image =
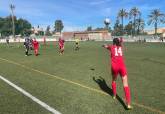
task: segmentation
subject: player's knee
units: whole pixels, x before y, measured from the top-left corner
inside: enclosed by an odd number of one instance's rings
[[[126,76],[122,77],[123,85],[124,87],[128,86],[127,76],[125,75]]]
[[[124,88],[125,87],[128,87],[128,83],[123,83]]]

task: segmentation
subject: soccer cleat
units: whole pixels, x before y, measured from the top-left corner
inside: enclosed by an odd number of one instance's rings
[[[116,99],[116,96],[114,95],[111,97],[114,99]]]
[[[130,105],[127,105],[127,110],[132,110],[134,108]]]

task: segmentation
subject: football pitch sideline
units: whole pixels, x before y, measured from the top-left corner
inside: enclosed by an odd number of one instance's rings
[[[0,75],[1,75],[12,82],[30,93],[37,98],[64,114],[135,114],[165,114],[165,99],[164,97],[165,93],[164,84],[165,76],[165,64],[164,60],[165,56],[164,49],[165,51],[165,45],[160,43],[144,43],[146,44],[129,43],[125,44],[125,58],[128,71],[129,82],[131,89],[132,100],[134,109],[130,111],[125,110],[123,103],[123,91],[120,76],[117,81],[117,91],[118,95],[117,100],[112,100],[111,83],[111,76],[108,51],[100,47],[106,42],[80,42],[80,51],[74,51],[74,42],[66,42],[65,49],[65,54],[61,56],[58,53],[58,47],[50,43],[45,47],[41,45],[40,54],[37,58],[33,54],[27,57],[24,56],[24,47],[18,47],[13,43],[9,48],[2,43],[0,47]],[[4,82],[0,79],[0,95],[1,99],[0,104],[1,105],[0,112],[4,114],[47,114],[51,113]]]

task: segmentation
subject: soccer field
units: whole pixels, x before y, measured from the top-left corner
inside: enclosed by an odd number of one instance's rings
[[[45,46],[41,45],[39,52],[39,56],[34,56],[33,51],[29,52],[33,55],[26,57],[24,54],[24,50],[23,46],[19,47],[15,44],[10,44],[10,48],[4,44],[0,44],[0,75],[28,92],[32,95],[39,99],[63,114],[165,114],[165,44],[159,43],[124,43],[124,50],[125,60],[128,72],[128,78],[131,91],[133,110],[126,110],[123,103],[124,95],[121,78],[118,76],[117,85],[117,92],[118,96],[116,100],[112,100],[111,81],[111,74],[109,60],[109,54],[107,50],[101,47],[101,45],[108,42],[94,42],[91,41],[87,42],[80,42],[80,51],[74,51],[74,42],[65,42],[65,55],[59,55],[58,50],[58,46],[53,43],[49,43]],[[52,114],[50,112],[6,83],[0,79],[0,114]]]

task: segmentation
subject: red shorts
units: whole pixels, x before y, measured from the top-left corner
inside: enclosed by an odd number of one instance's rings
[[[37,50],[38,48],[39,47],[34,47],[34,50]]]
[[[35,51],[37,50],[38,52],[38,48],[34,48],[34,52]]]
[[[121,75],[119,76],[125,77],[123,76],[127,75],[127,71],[125,65],[112,65],[111,67],[111,71],[113,76],[118,76],[119,73]]]
[[[62,49],[65,47],[63,45],[58,47],[60,47],[60,49]]]

